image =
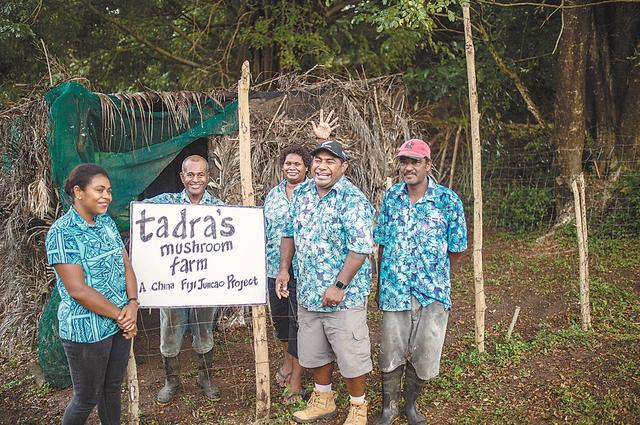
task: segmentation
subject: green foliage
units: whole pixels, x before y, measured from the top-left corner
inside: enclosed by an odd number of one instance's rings
[[[464,53],[464,46],[458,42],[454,41],[438,46],[438,54],[433,56],[433,62],[424,63],[422,67],[413,66],[407,69],[405,76],[405,81],[410,93],[414,96],[419,97],[425,101],[436,102],[448,98],[453,100],[457,103],[466,102],[467,90],[467,84],[466,63]]]
[[[187,0],[142,0],[134,2],[121,0],[4,0],[0,8],[0,104],[16,98],[30,90],[23,83],[40,82],[44,88],[49,85],[49,71],[40,39],[46,44],[54,84],[69,78],[85,78],[92,82],[92,88],[102,92],[181,89],[204,90],[236,84],[241,62],[250,59],[254,80],[259,81],[285,71],[305,71],[319,64],[330,72],[363,72],[368,76],[400,72],[405,74],[409,91],[418,106],[443,101],[457,107],[466,104],[466,71],[459,0],[412,0],[289,2],[279,0],[198,2]],[[549,52],[555,40],[557,18],[548,23],[546,12],[522,8],[485,7],[481,15],[492,24],[496,48],[507,58],[527,59],[513,64],[534,92],[547,92],[553,78],[548,78]],[[508,79],[501,73],[478,41],[475,49],[481,111],[486,119],[504,116],[506,110],[526,111]],[[528,36],[535,30],[535,37]]]
[[[554,203],[553,190],[549,188],[521,187],[515,187],[506,194],[500,205],[500,215],[498,218],[498,226],[517,233],[522,233],[538,229],[541,226],[549,224],[552,215]]]
[[[534,231],[550,224],[554,212],[555,202],[552,180],[553,142],[548,129],[535,125],[504,124],[494,120],[490,125],[485,127],[486,135],[483,141],[482,153],[485,206],[488,221],[493,223],[500,229],[515,232],[519,236],[528,231]],[[493,185],[494,180],[501,182],[508,181],[508,185],[503,184]]]
[[[239,40],[247,42],[249,47],[256,49],[265,49],[273,45],[282,71],[299,70],[306,64],[304,58],[309,58],[309,63],[313,62],[328,63],[329,46],[319,30],[326,27],[326,23],[318,12],[311,8],[288,2],[279,2],[275,4],[265,6],[262,16],[258,17],[252,27],[244,27],[239,34]]]
[[[611,237],[618,237],[624,235],[629,235],[640,236],[640,170],[629,170],[622,174],[613,192],[612,201],[604,214],[602,220],[594,225],[594,233],[604,236]]]
[[[404,28],[415,30],[420,30],[426,34],[432,33],[436,25],[434,15],[444,13],[452,23],[455,19],[455,15],[452,9],[460,1],[452,0],[437,0],[433,1],[417,0],[384,0],[380,3],[382,4],[368,1],[363,1],[357,6],[357,10],[354,18],[354,22],[368,22],[374,25],[377,32],[382,33],[386,31]]]
[[[598,277],[590,277],[590,295],[592,302],[592,313],[594,317],[594,326],[602,332],[622,339],[629,338],[637,341],[637,335],[640,334],[640,323],[637,322],[637,318],[640,317],[640,298],[634,293],[618,284],[610,282]]]

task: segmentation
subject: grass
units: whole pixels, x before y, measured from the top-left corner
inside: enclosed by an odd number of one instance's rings
[[[509,343],[494,337],[485,341],[486,352],[480,355],[473,345],[473,331],[463,336],[468,348],[445,360],[441,366],[441,376],[430,381],[420,403],[438,419],[437,411],[443,409],[455,415],[443,419],[443,423],[470,424],[490,423],[494,424],[527,423],[544,419],[553,423],[595,424],[600,423],[636,423],[640,418],[640,297],[629,288],[631,282],[621,273],[607,280],[599,276],[600,268],[593,273],[590,282],[593,330],[583,331],[580,326],[578,301],[576,259],[569,255],[554,255],[535,257],[507,253],[495,256],[485,263],[490,274],[499,272],[501,268],[507,271],[487,280],[494,287],[514,282],[513,276],[524,275],[517,284],[538,286],[534,292],[552,296],[564,291],[568,300],[576,300],[566,324],[540,322],[535,333],[526,341],[517,331]],[[591,260],[610,270],[640,273],[640,245],[637,240],[592,240]],[[540,368],[550,368],[543,392],[536,392],[536,385],[526,381],[540,379]],[[486,335],[500,335],[502,328],[495,325]],[[494,302],[500,301],[500,293],[487,297]],[[523,391],[532,392],[528,398],[518,395]],[[569,278],[576,282],[567,286]],[[569,245],[560,248],[567,252]]]
[[[640,272],[640,238],[590,239],[592,329],[585,332],[580,327],[576,244],[569,231],[539,246],[533,238],[523,239],[494,237],[485,246],[494,246],[485,259],[487,303],[499,312],[487,315],[486,352],[479,355],[474,345],[473,300],[473,271],[469,261],[454,272],[454,310],[459,316],[449,322],[449,334],[456,342],[445,347],[440,376],[428,382],[418,404],[427,415],[429,423],[454,424],[521,424],[541,422],[559,424],[640,424],[640,292],[636,289]],[[39,388],[21,360],[12,358],[1,364],[0,395],[0,408],[21,415],[21,423],[59,423],[61,409],[60,392],[46,386]],[[188,414],[181,416],[181,424],[237,424],[253,416],[255,400],[252,382],[248,382],[242,400],[232,401],[233,408],[224,408],[219,404],[199,403],[197,397],[185,393],[180,399],[180,407]],[[234,330],[219,334],[215,354],[223,359],[251,350],[250,331]],[[292,408],[279,405],[280,393],[273,392],[270,424],[290,424]],[[367,394],[373,417],[381,404],[379,372],[375,370],[368,383]],[[511,341],[504,340],[513,304],[534,300],[537,310],[524,304]],[[346,415],[348,396],[342,378],[334,381],[341,420]],[[142,424],[169,423],[159,414],[155,405],[142,406]],[[242,363],[234,365],[242,371],[231,380],[251,379],[251,355],[232,358]],[[375,300],[370,298],[369,320],[372,335],[378,328],[382,315],[375,307]],[[509,306],[508,318],[497,319],[501,306]],[[194,368],[185,368],[185,379],[193,379],[197,372]],[[547,317],[543,315],[540,305],[554,307]],[[374,364],[378,354],[373,347]],[[32,407],[23,400],[32,400]]]

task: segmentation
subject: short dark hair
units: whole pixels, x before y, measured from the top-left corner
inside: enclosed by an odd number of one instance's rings
[[[302,158],[303,162],[307,169],[311,168],[311,164],[313,159],[308,150],[301,145],[293,144],[283,149],[280,153],[278,161],[280,167],[283,166],[287,156],[290,154],[294,154],[298,155]]]
[[[96,164],[92,163],[86,163],[75,166],[63,183],[63,191],[73,200],[73,188],[77,185],[80,189],[84,190],[86,187],[96,175],[102,175],[109,178],[108,173],[103,168]]]

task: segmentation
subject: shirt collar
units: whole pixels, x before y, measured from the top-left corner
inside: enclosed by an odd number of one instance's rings
[[[95,227],[101,227],[104,219],[105,214],[99,214],[94,217],[94,224],[90,224],[77,212],[73,206],[71,206],[67,214],[69,214],[71,218],[71,221],[81,229],[84,230]]]
[[[295,192],[308,183],[313,180],[307,176],[303,181],[298,184],[294,189],[294,193]],[[287,181],[285,177],[278,186],[280,191],[281,190],[285,194],[286,190]]]
[[[433,201],[439,196],[441,191],[439,186],[430,174],[428,177],[428,186],[426,192],[416,203],[416,204],[429,201]],[[403,183],[401,186],[401,190],[397,193],[399,197],[408,197],[408,191],[407,184]]]
[[[337,191],[335,192],[340,192],[344,190],[348,183],[348,182],[347,178],[343,175],[332,187],[331,189]]]
[[[186,203],[190,204],[192,202],[191,201],[186,190],[187,189],[183,189],[179,196],[179,201],[182,203]],[[199,203],[200,204],[206,204],[211,203],[212,199],[212,197],[205,189],[205,191]]]

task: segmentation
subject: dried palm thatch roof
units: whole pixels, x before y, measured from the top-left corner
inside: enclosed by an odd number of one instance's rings
[[[203,121],[203,109],[209,100],[222,108],[221,100],[225,99],[225,94],[220,91],[213,91],[208,93],[187,91],[167,92],[150,91],[146,92],[105,94],[95,93],[99,99],[103,124],[99,141],[102,149],[106,151],[121,151],[123,142],[129,139],[131,147],[142,147],[137,145],[137,141],[150,142],[153,135],[162,139],[167,139],[190,128],[193,124],[193,108],[199,115],[199,120]],[[154,128],[153,114],[147,112],[166,112],[169,118],[167,125],[158,130]],[[112,144],[114,139],[120,142],[117,147]],[[144,116],[143,120],[137,120],[140,116]]]
[[[46,134],[48,129],[47,106],[42,98],[28,100],[19,106],[0,114],[0,265],[2,288],[0,292],[0,330],[1,350],[6,351],[33,343],[37,318],[50,291],[51,273],[45,266],[44,238],[47,230],[57,215],[57,197],[50,184],[50,162],[47,149]]]
[[[406,110],[404,85],[400,76],[389,76],[376,78],[343,80],[335,78],[310,75],[287,75],[274,82],[278,86],[275,95],[268,98],[253,97],[250,102],[253,176],[256,199],[262,201],[268,191],[283,178],[277,160],[279,153],[284,147],[294,143],[313,148],[315,143],[310,123],[317,120],[321,107],[325,111],[334,110],[340,121],[334,137],[341,142],[349,154],[350,160],[347,176],[367,195],[373,204],[377,206],[387,185],[387,178],[395,174],[395,168],[392,164],[395,151],[401,142],[409,138],[413,125]],[[213,152],[221,176],[215,184],[221,198],[230,203],[240,203],[241,197],[237,139],[227,136],[214,139]]]
[[[277,160],[280,150],[294,142],[311,148],[315,142],[311,133],[310,120],[317,120],[319,109],[335,110],[340,119],[336,138],[342,142],[351,158],[347,175],[377,206],[395,169],[391,164],[396,147],[411,135],[412,125],[406,110],[404,86],[400,76],[345,80],[308,75],[286,75],[269,83],[270,92],[259,92],[267,86],[256,86],[250,103],[251,117],[253,178],[256,197],[261,203],[269,189],[279,182],[281,175]],[[3,289],[0,295],[0,353],[35,347],[37,320],[53,287],[53,274],[46,264],[44,241],[48,228],[61,213],[60,198],[51,181],[51,162],[48,154],[46,137],[49,127],[47,105],[41,97],[25,100],[20,106],[0,113],[0,266]],[[116,109],[112,96],[99,95],[102,112],[101,147],[114,149],[110,142],[121,143],[123,137],[130,137],[132,142],[152,132],[151,122],[138,128],[130,127],[136,112],[157,110],[158,105],[173,118],[173,131],[178,131],[188,125],[189,109],[194,106],[201,112],[203,99],[223,99],[225,94],[183,92],[169,93],[150,92],[114,95],[124,106]],[[241,203],[241,196],[237,139],[227,136],[210,138],[210,157],[219,172],[219,177],[211,184],[221,198],[231,204]],[[126,122],[130,130],[128,135],[121,133]]]

